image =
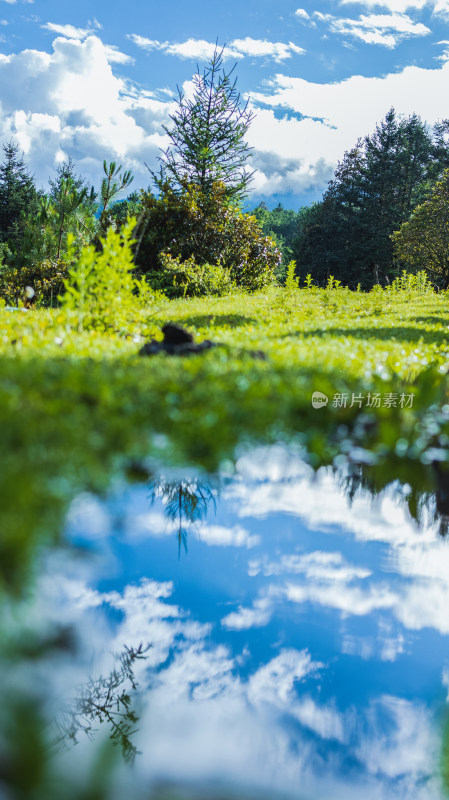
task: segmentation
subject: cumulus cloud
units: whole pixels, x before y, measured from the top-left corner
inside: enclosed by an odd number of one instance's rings
[[[317,83],[279,73],[261,91],[252,93],[252,102],[258,114],[248,133],[248,140],[256,149],[255,160],[265,153],[274,159],[296,159],[296,168],[280,169],[275,180],[260,169],[257,177],[257,191],[269,193],[278,190],[284,176],[286,181],[286,190],[299,191],[323,184],[345,152],[353,146],[359,137],[372,131],[392,105],[400,115],[416,113],[432,125],[442,117],[441,97],[446,95],[449,85],[449,65],[445,63],[437,68],[429,69],[413,66],[379,77],[365,77],[359,74],[335,83]],[[300,120],[293,115],[301,115]]]
[[[376,44],[385,46],[389,48],[393,48],[404,39],[414,36],[421,36],[428,35],[431,31],[424,24],[416,22],[406,15],[397,13],[362,15],[357,19],[341,18],[330,15],[324,15],[319,12],[315,12],[314,16],[321,21],[328,23],[331,32],[352,37],[360,40],[367,44]]]
[[[304,54],[304,49],[293,43],[273,42],[246,37],[246,38],[232,40],[223,50],[223,59],[241,59],[245,57],[266,57],[271,58],[277,63],[289,58],[294,54]],[[138,46],[148,51],[157,50],[169,55],[176,56],[181,58],[202,61],[208,61],[216,50],[216,44],[205,40],[190,38],[184,42],[176,43],[149,39],[137,34],[129,34],[126,36]]]
[[[4,141],[12,137],[18,141],[39,180],[45,183],[56,166],[58,152],[71,154],[80,169],[88,179],[97,183],[103,158],[125,161],[127,168],[131,168],[140,184],[145,185],[149,182],[143,162],[155,161],[160,145],[165,142],[161,129],[161,121],[167,121],[172,106],[169,100],[159,101],[133,89],[113,73],[110,62],[125,63],[125,57],[115,49],[104,45],[96,35],[89,34],[83,40],[80,29],[74,29],[70,38],[59,36],[53,43],[53,53],[31,50],[27,50],[0,58],[0,79],[2,86],[0,134]]]

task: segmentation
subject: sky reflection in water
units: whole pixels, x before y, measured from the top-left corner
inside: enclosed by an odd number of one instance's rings
[[[449,683],[449,543],[430,525],[419,530],[391,489],[374,501],[367,492],[356,495],[351,507],[335,476],[322,469],[316,479],[299,458],[281,447],[259,449],[239,459],[237,475],[209,485],[213,496],[204,519],[185,526],[187,550],[177,549],[177,521],[168,519],[162,496],[143,485],[118,488],[105,504],[85,494],[72,503],[67,530],[74,543],[87,545],[94,557],[80,562],[58,560],[59,578],[42,578],[43,602],[57,619],[76,624],[84,639],[88,662],[100,671],[110,668],[111,652],[150,643],[146,660],[136,663],[136,676],[143,691],[140,721],[134,744],[142,751],[134,766],[140,781],[221,782],[230,787],[266,790],[302,798],[400,798],[435,800],[441,796],[438,773],[444,707]]]

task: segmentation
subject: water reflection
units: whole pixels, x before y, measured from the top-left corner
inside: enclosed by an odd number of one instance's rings
[[[108,676],[90,677],[87,683],[80,687],[71,707],[61,713],[56,720],[57,734],[54,744],[56,748],[61,746],[70,747],[78,744],[83,735],[93,740],[98,732],[98,726],[106,725],[111,741],[120,747],[125,762],[132,763],[139,752],[133,742],[133,738],[139,719],[136,707],[135,697],[138,686],[134,672],[134,665],[137,660],[145,659],[149,645],[144,649],[141,642],[137,648],[125,646],[123,650],[116,658],[116,664]]]
[[[441,536],[446,536],[449,530],[449,471],[446,465],[435,461],[430,465],[431,475],[430,486],[424,490],[420,489],[418,485],[402,484],[398,481],[393,482],[397,498],[402,500],[406,505],[411,515],[421,527],[432,523]],[[385,480],[379,468],[364,464],[351,464],[343,474],[336,472],[339,479],[339,484],[351,503],[359,492],[369,493],[373,497],[378,496],[385,488]]]
[[[197,479],[185,480],[177,480],[160,477],[150,482],[150,501],[153,506],[158,499],[163,501],[164,512],[169,521],[175,526],[178,539],[178,558],[182,547],[187,553],[187,539],[189,530],[197,523],[201,522],[206,516],[210,503],[216,510],[216,499],[212,487],[205,482]]]
[[[394,484],[380,492],[375,474],[366,467],[337,472],[325,468],[316,474],[294,451],[280,446],[255,450],[239,458],[234,476],[180,479],[168,473],[149,484],[116,487],[105,502],[82,494],[73,503],[67,521],[67,537],[83,556],[76,560],[68,553],[50,555],[26,615],[72,630],[79,661],[51,657],[27,668],[28,680],[39,678],[46,691],[48,720],[57,719],[62,702],[92,674],[108,676],[89,685],[89,707],[81,705],[73,713],[81,729],[97,706],[107,707],[131,685],[138,687],[138,728],[130,739],[132,752],[139,751],[132,773],[115,764],[114,788],[105,797],[156,797],[163,785],[171,797],[183,792],[195,797],[258,796],[358,800],[437,800],[443,796],[439,770],[443,716],[449,684],[449,540],[437,535],[433,512],[441,516],[442,500],[423,496],[421,514],[410,514],[410,487]],[[151,644],[144,658],[135,658],[123,683],[112,653],[138,652],[142,642]],[[81,770],[87,747],[81,744],[69,752]],[[176,552],[188,537],[188,551],[179,559]],[[94,735],[94,745],[102,741],[101,729]]]

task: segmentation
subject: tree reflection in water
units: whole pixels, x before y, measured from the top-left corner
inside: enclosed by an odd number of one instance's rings
[[[92,740],[98,731],[97,725],[107,724],[111,741],[120,748],[125,761],[131,764],[139,752],[131,740],[139,719],[136,709],[135,699],[138,686],[134,673],[134,662],[145,658],[150,645],[143,649],[142,643],[136,648],[125,646],[123,652],[118,655],[118,664],[107,677],[91,678],[79,691],[70,710],[64,712],[57,722],[58,735],[54,743],[56,747],[61,745],[68,747],[78,744],[80,735],[84,734]]]
[[[396,497],[406,504],[411,515],[418,525],[431,525],[435,527],[441,537],[446,537],[449,531],[449,471],[446,466],[438,462],[433,462],[429,467],[427,486],[419,489],[416,483],[403,483],[398,481],[396,487]],[[338,483],[351,505],[358,492],[368,492],[374,497],[378,496],[386,487],[395,483],[385,480],[378,468],[365,464],[351,464],[348,472],[337,474]]]
[[[218,491],[205,481],[197,479],[170,480],[163,477],[151,482],[149,499],[152,505],[158,500],[162,501],[167,519],[175,525],[178,541],[178,558],[183,547],[187,553],[187,539],[190,528],[205,519],[210,504],[212,503],[215,512]]]

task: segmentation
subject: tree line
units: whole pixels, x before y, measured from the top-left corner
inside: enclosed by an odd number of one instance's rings
[[[208,65],[195,77],[193,94],[186,98],[180,90],[170,126],[164,126],[170,145],[161,151],[159,172],[150,170],[153,187],[119,200],[119,195],[131,186],[133,175],[115,162],[103,163],[104,174],[98,191],[79,175],[71,158],[59,165],[54,178],[49,179],[49,191],[38,190],[15,141],[3,145],[4,158],[0,168],[0,295],[10,301],[30,287],[41,304],[53,304],[62,288],[70,261],[88,244],[100,250],[109,226],[120,229],[131,215],[137,218],[134,260],[136,273],[148,276],[151,284],[169,295],[223,293],[233,284],[251,290],[262,288],[275,277],[281,282],[285,279],[289,262],[294,260],[299,277],[310,275],[317,286],[326,284],[330,276],[353,288],[388,284],[404,267],[413,271],[426,269],[441,288],[449,287],[449,120],[440,121],[431,129],[416,114],[401,119],[391,108],[372,134],[360,139],[339,163],[321,201],[295,211],[279,205],[271,212],[263,202],[250,213],[242,213],[242,200],[247,197],[253,174],[248,167],[252,152],[244,137],[255,115],[236,89],[236,77],[223,68],[223,51],[217,47]]]

